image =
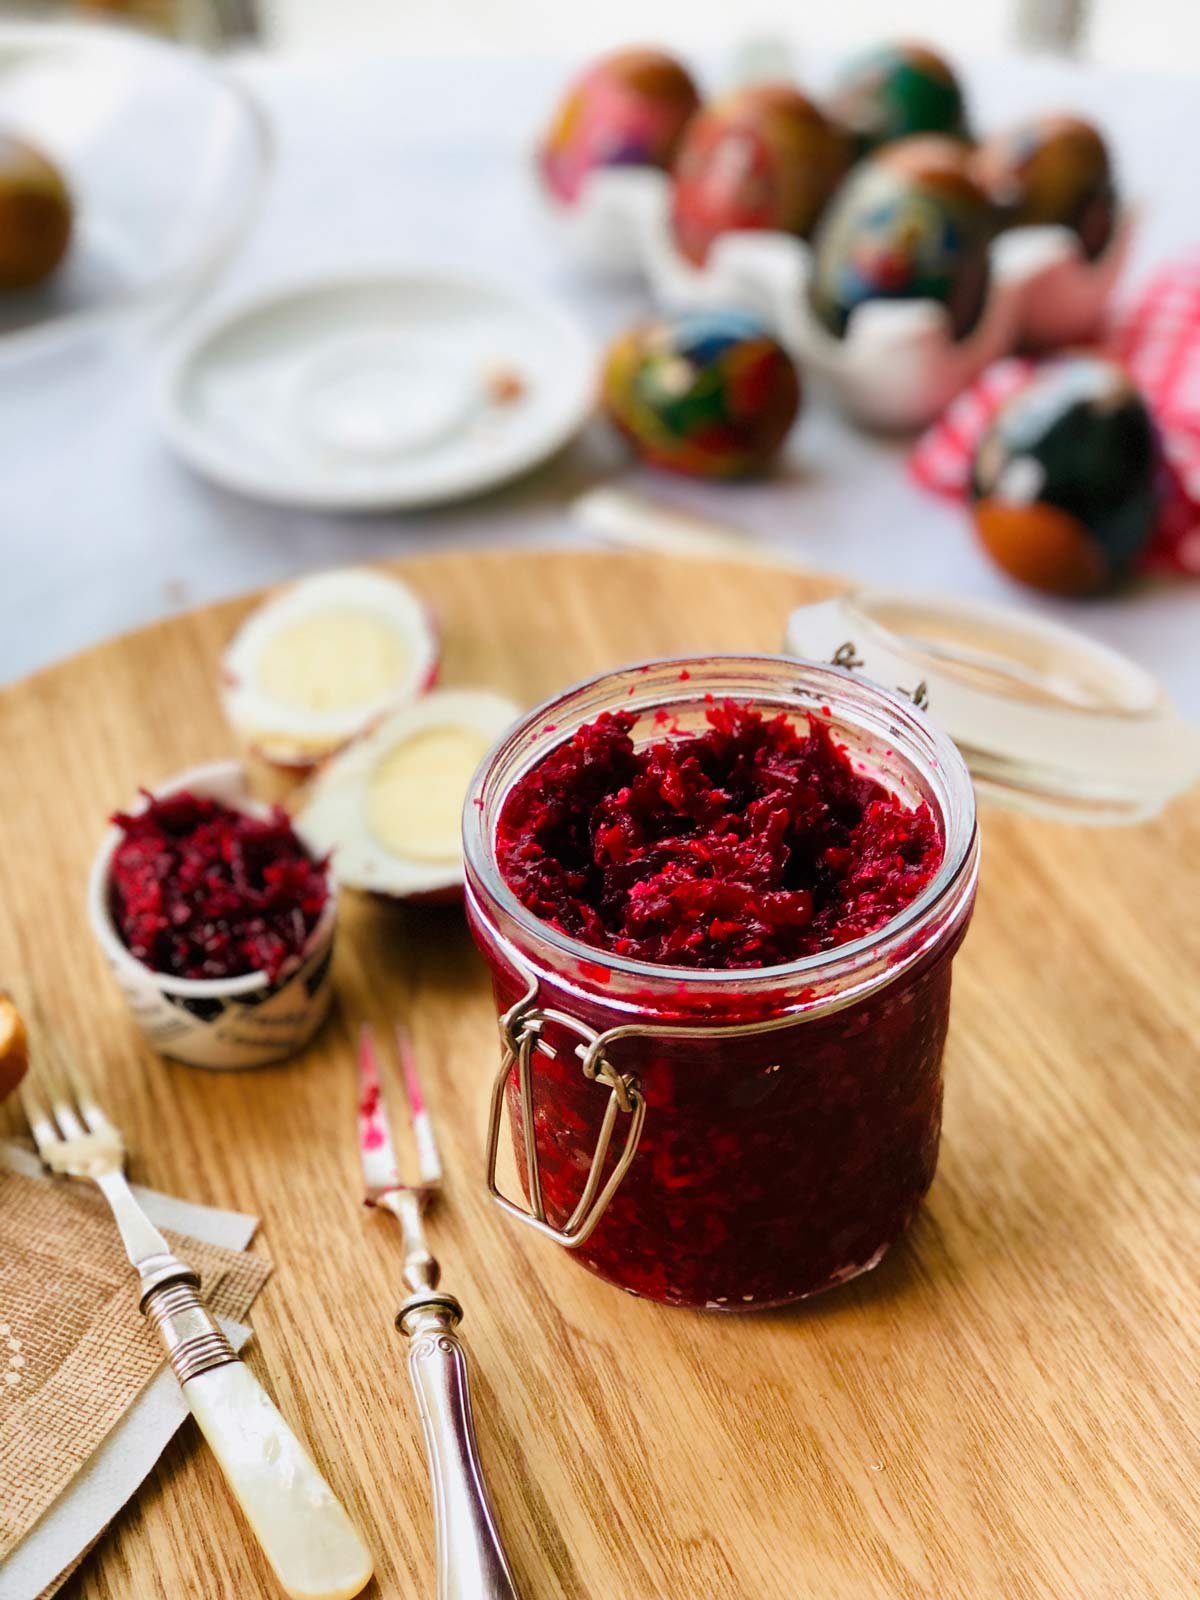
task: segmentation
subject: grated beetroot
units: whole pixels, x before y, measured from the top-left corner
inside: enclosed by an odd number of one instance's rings
[[[113,915],[119,933],[133,955],[153,970],[188,979],[226,979],[263,971],[272,983],[302,953],[329,897],[326,863],[309,855],[282,809],[274,807],[268,820],[245,815],[215,800],[185,792],[160,800],[147,794],[147,809],[135,814],[118,813],[111,819],[124,835],[113,856],[111,874]]]
[[[839,995],[857,974],[755,973],[877,933],[929,884],[949,849],[940,812],[912,808],[858,768],[829,726],[837,707],[773,717],[741,703],[705,699],[706,727],[681,731],[682,708],[650,710],[638,721],[620,709],[597,718],[510,783],[493,838],[498,874],[531,912],[593,947],[590,960],[544,950],[531,931],[501,921],[488,876],[468,875],[468,913],[490,966],[499,1013],[527,1004],[531,974],[539,1022],[527,1121],[518,1064],[507,1075],[507,1106],[516,1162],[529,1201],[526,1137],[533,1135],[545,1217],[557,1229],[576,1214],[595,1150],[608,1139],[602,1172],[611,1175],[630,1120],[611,1122],[610,1099],[580,1068],[580,1037],[606,1034],[606,1062],[639,1085],[646,1111],[635,1158],[591,1235],[572,1258],[630,1292],[670,1304],[740,1310],[784,1304],[844,1282],[877,1263],[908,1226],[935,1173],[941,1120],[943,1051],[949,1017],[952,962],[970,915],[973,882],[956,875],[946,893],[860,993]],[[611,964],[614,953],[698,970],[696,983],[668,971],[623,976]],[[712,970],[733,969],[734,981],[718,986],[703,981]]]
[[[927,805],[911,810],[875,780],[858,771],[818,718],[802,728],[783,715],[769,719],[750,706],[730,701],[708,707],[706,732],[634,746],[635,717],[625,712],[604,713],[554,750],[515,784],[500,817],[495,848],[502,876],[527,909],[566,933],[605,951],[654,963],[706,969],[753,968],[792,962],[875,932],[913,900],[935,875],[943,856],[942,834]]]

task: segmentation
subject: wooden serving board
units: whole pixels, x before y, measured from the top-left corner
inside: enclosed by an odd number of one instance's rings
[[[114,641],[5,691],[0,700],[0,971],[30,969],[65,1041],[92,1059],[141,1181],[198,1201],[256,1212],[277,1270],[256,1308],[253,1363],[308,1440],[378,1554],[377,1596],[433,1595],[431,1512],[419,1432],[392,1314],[399,1294],[399,1239],[389,1220],[363,1212],[355,1141],[353,1035],[360,1020],[407,1019],[424,1063],[448,1169],[448,1199],[431,1228],[448,1286],[465,1302],[483,1456],[526,1600],[1179,1600],[1197,1594],[1200,1325],[1197,1309],[1200,796],[1137,830],[1092,830],[986,812],[979,910],[956,967],[943,1156],[933,1191],[908,1241],[867,1278],[795,1310],[733,1318],[661,1308],[625,1297],[489,1205],[481,1181],[485,1102],[498,1048],[485,975],[457,909],[406,909],[348,896],[336,967],[340,1008],[309,1055],[281,1068],[216,1076],[161,1060],[141,1044],[84,925],[84,878],[107,813],[145,784],[231,750],[216,692],[218,654],[249,601],[201,611]],[[447,685],[490,684],[529,704],[574,679],[636,657],[679,651],[777,648],[789,606],[830,592],[829,581],[774,570],[640,555],[465,552],[397,566],[442,614]],[[114,1600],[242,1600],[277,1593],[191,1423],[83,1568],[70,1593]]]

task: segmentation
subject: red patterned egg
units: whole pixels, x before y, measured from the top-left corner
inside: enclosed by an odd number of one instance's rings
[[[675,242],[683,255],[702,265],[715,238],[727,231],[771,229],[807,236],[850,163],[850,148],[844,136],[806,96],[787,84],[762,84],[734,93],[705,108],[691,123],[682,141],[673,176],[672,223]]]
[[[698,92],[685,67],[671,55],[652,49],[629,49],[610,54],[592,63],[572,85],[558,107],[538,151],[538,166],[546,186],[557,199],[568,204],[577,200],[590,173],[599,167],[644,166],[666,169],[672,164],[683,130],[700,105]]]

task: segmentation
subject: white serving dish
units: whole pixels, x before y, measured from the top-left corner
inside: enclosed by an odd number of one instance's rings
[[[872,428],[909,432],[928,424],[992,362],[1019,347],[1059,346],[1087,341],[1098,333],[1117,277],[1128,252],[1135,216],[1125,213],[1107,250],[1095,262],[1084,258],[1075,234],[1063,227],[1031,227],[1000,234],[992,246],[989,294],[977,326],[962,340],[953,339],[944,306],[929,300],[867,302],[852,314],[844,339],[834,339],[811,313],[807,295],[813,255],[806,241],[777,231],[732,232],[717,240],[704,267],[697,268],[676,251],[670,227],[670,179],[658,170],[616,168],[594,173],[573,207],[546,200],[552,219],[572,253],[607,268],[635,259],[664,310],[735,307],[757,313],[807,370],[822,375],[848,413]]]
[[[498,281],[448,272],[386,268],[350,271],[281,285],[194,331],[167,361],[159,389],[159,417],[169,441],[190,465],[227,488],[270,502],[326,511],[376,511],[445,503],[483,492],[531,469],[567,443],[584,424],[594,404],[595,358],[590,343],[571,317],[548,301]],[[510,375],[517,386],[511,398],[497,399],[489,384],[498,375]]]
[[[1137,663],[1081,633],[1021,609],[952,597],[865,588],[795,609],[788,620],[783,647],[788,654],[847,665],[875,681],[911,694],[919,681],[930,717],[958,743],[981,798],[1031,814],[1104,825],[1137,823],[1153,816],[1200,781],[1200,732],[1182,717],[1159,682]]]

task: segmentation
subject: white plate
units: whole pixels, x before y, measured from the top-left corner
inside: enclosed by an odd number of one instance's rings
[[[436,504],[476,494],[530,469],[566,443],[585,422],[593,404],[596,376],[594,351],[576,324],[560,310],[499,283],[430,272],[379,271],[310,281],[275,290],[199,332],[170,360],[160,392],[160,418],[173,445],[192,466],[223,485],[264,500],[322,510],[380,510]],[[496,378],[513,379],[514,394],[497,395]]]

